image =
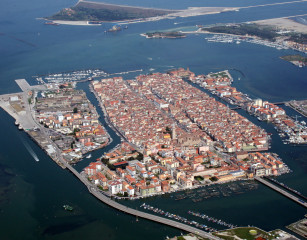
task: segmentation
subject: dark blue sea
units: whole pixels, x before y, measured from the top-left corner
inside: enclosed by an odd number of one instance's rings
[[[143,73],[154,71],[163,71],[177,67],[188,67],[197,74],[213,72],[229,68],[235,79],[234,84],[237,88],[255,98],[262,98],[273,102],[295,99],[307,99],[307,68],[299,68],[279,58],[284,55],[297,54],[292,50],[280,50],[248,43],[235,44],[209,43],[205,40],[206,35],[190,35],[184,39],[147,39],[139,35],[144,32],[160,30],[184,30],[195,29],[196,24],[207,25],[218,23],[232,23],[307,14],[307,2],[243,9],[238,12],[228,12],[220,14],[132,24],[126,31],[106,34],[103,32],[113,26],[110,22],[101,26],[47,26],[40,18],[49,16],[63,8],[73,6],[78,1],[66,0],[27,0],[0,0],[0,94],[10,93],[19,91],[14,79],[25,78],[32,84],[36,84],[34,76],[44,74],[85,69],[101,68],[107,72],[112,73],[143,69]],[[135,218],[113,210],[94,198],[87,190],[73,175],[57,166],[26,134],[15,127],[14,120],[1,109],[0,114],[0,236],[0,240],[65,239],[142,239],[155,240],[181,234],[178,230],[141,219],[137,222]],[[201,202],[195,203],[188,199],[176,202],[173,195],[145,199],[147,203],[186,217],[188,210],[198,211],[240,226],[254,225],[267,230],[281,228],[303,217],[306,212],[304,208],[263,186],[259,185],[257,189],[227,197],[211,198]],[[307,147],[296,147],[283,144],[272,125],[260,122],[249,116],[243,111],[238,112],[273,134],[271,151],[278,153],[294,172],[281,176],[279,180],[307,195]],[[104,2],[150,7],[174,9],[183,9],[190,6],[227,6],[231,7],[263,5],[269,2],[264,0],[196,0],[192,1],[182,0],[108,0]],[[93,157],[78,164],[75,168],[81,169],[118,143],[118,137],[108,128],[114,140],[111,146],[93,153]],[[83,83],[78,86],[86,91],[91,101],[97,105],[94,97],[88,90],[87,84]],[[36,162],[26,148],[28,143],[41,161]],[[72,205],[76,210],[72,213],[64,211],[62,204]],[[139,207],[143,201],[122,202],[133,207]],[[286,109],[289,115],[293,116],[297,114],[292,109]],[[289,0],[274,0],[269,3],[287,2]],[[221,229],[216,225],[204,221],[204,224]],[[133,74],[123,76],[130,79]],[[301,116],[299,120],[307,120]]]

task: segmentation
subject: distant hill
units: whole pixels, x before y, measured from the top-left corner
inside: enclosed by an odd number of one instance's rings
[[[94,2],[80,1],[74,6],[70,8],[66,8],[55,14],[46,19],[53,20],[80,21],[116,21],[131,20],[148,18],[153,17],[161,16],[176,12],[172,10],[159,9],[136,7],[126,6],[120,5],[116,5]]]

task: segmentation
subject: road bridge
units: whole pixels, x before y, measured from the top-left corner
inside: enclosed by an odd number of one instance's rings
[[[254,179],[267,186],[278,192],[292,200],[306,208],[307,208],[307,202],[303,201],[302,199],[295,196],[286,191],[275,185],[264,179],[260,177],[255,177]]]

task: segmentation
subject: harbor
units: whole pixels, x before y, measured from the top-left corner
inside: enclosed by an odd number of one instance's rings
[[[282,43],[284,42],[273,42],[256,38],[240,36],[231,35],[221,34],[214,34],[213,36],[207,37],[204,39],[208,41],[208,43],[213,42],[223,43],[232,44],[240,44],[241,42],[245,42],[255,44],[264,46],[277,49],[278,50],[286,50],[290,48]],[[209,32],[207,32],[205,33],[209,34]]]
[[[189,210],[188,214],[199,217],[208,221],[222,226],[228,228],[234,228],[239,227],[233,224],[229,223],[228,223],[224,221],[223,220],[208,216],[208,215],[202,213],[190,211]]]
[[[146,210],[151,211],[158,214],[162,215],[169,218],[174,219],[180,222],[182,222],[186,224],[193,225],[198,228],[203,229],[210,232],[214,232],[218,230],[215,229],[207,226],[208,225],[201,224],[195,221],[189,220],[188,219],[178,215],[172,213],[166,212],[158,208],[156,208],[147,204],[143,203],[140,207],[144,208]]]

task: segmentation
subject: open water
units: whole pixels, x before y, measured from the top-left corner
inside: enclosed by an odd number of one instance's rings
[[[172,29],[195,29],[196,24],[208,25],[217,23],[238,22],[301,14],[307,13],[307,3],[300,3],[254,8],[219,14],[129,25],[129,29],[117,33],[105,34],[104,30],[109,29],[113,24],[99,26],[48,26],[36,18],[48,16],[65,7],[72,6],[77,1],[67,0],[31,0],[27,1],[15,0],[1,0],[0,7],[0,94],[19,91],[14,79],[25,78],[32,84],[37,84],[32,76],[43,74],[84,69],[101,68],[110,73],[141,69],[146,73],[153,69],[161,71],[176,67],[188,67],[198,74],[230,69],[235,79],[234,86],[251,96],[273,101],[307,98],[307,68],[298,68],[280,59],[283,55],[296,53],[291,50],[279,50],[247,43],[235,44],[210,43],[206,42],[203,35],[191,35],[184,39],[147,39],[138,35],[142,32]],[[118,212],[104,205],[89,194],[87,190],[73,175],[57,166],[24,132],[18,130],[14,125],[14,120],[0,109],[1,136],[0,143],[0,238],[5,240],[34,239],[148,239],[152,240],[180,234],[178,230],[144,220],[136,222],[135,218]],[[258,189],[225,197],[215,197],[196,203],[188,199],[177,201],[170,195],[123,203],[138,208],[143,202],[192,219],[187,213],[188,210],[198,211],[237,225],[255,225],[266,230],[281,228],[302,217],[307,211],[291,201],[259,184]],[[243,110],[238,112],[273,134],[272,151],[277,152],[294,172],[278,178],[290,186],[307,195],[307,148],[283,145],[272,125],[260,122],[249,116]],[[265,0],[232,0],[200,0],[192,1],[178,0],[136,1],[108,0],[107,2],[139,6],[182,9],[191,6],[247,6],[265,4]],[[92,153],[92,158],[79,163],[76,167],[80,170],[107,150],[112,148],[119,142],[119,138],[108,128],[114,140],[111,146]],[[70,204],[76,209],[73,213],[63,211],[62,204]],[[78,86],[88,92],[88,97],[97,105],[94,97],[88,90],[86,83]],[[292,109],[287,109],[290,115],[297,115]],[[32,157],[37,155],[38,162]],[[269,2],[287,2],[274,0]],[[212,227],[219,227],[211,223]]]

